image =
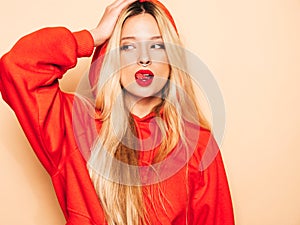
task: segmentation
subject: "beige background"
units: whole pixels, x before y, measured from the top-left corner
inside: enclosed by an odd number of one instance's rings
[[[163,0],[174,16],[183,40],[187,47],[200,57],[210,69],[217,80],[224,97],[227,115],[225,136],[221,146],[232,194],[237,225],[300,225],[299,205],[300,199],[300,162],[300,135],[300,113],[298,84],[300,84],[300,0],[253,0],[201,1]],[[13,113],[4,102],[0,99],[0,181],[0,224],[7,225],[42,225],[64,224],[64,219],[59,207],[49,178],[34,155],[17,122]],[[0,52],[2,56],[20,37],[32,31],[45,26],[66,26],[72,30],[89,29],[96,25],[108,1],[34,0],[20,1],[13,0],[1,2],[0,15],[1,26],[0,37]],[[79,77],[88,67],[89,59],[81,59],[77,68],[69,72],[70,76],[64,78],[62,83],[64,90],[74,90]]]

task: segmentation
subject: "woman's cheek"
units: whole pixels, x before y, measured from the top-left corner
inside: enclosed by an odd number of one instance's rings
[[[125,52],[127,53],[122,53],[121,56],[121,66],[122,68],[125,67],[131,66],[136,64],[137,62],[137,57],[135,53],[133,52]]]
[[[121,74],[120,81],[122,86],[125,87],[134,82],[134,75],[135,71],[134,73],[134,68],[133,68],[129,66],[126,67],[121,70]]]

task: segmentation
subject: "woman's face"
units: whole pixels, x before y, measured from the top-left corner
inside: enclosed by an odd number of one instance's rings
[[[121,60],[121,76],[120,81],[122,86],[129,94],[139,98],[151,97],[152,96],[157,96],[166,84],[169,76],[170,70],[163,40],[156,21],[152,15],[145,13],[128,18],[124,23],[121,34],[120,52]]]

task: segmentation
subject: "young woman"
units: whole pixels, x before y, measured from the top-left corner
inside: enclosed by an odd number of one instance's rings
[[[184,55],[174,21],[166,8],[158,1],[115,0],[106,10],[98,26],[90,31],[71,32],[63,27],[41,29],[20,39],[12,49],[1,58],[0,90],[3,98],[14,110],[35,152],[50,175],[68,225],[132,225],[153,224],[229,225],[234,224],[231,200],[225,172],[219,150],[213,138],[208,125],[197,104],[190,76],[186,70]],[[67,70],[75,66],[77,58],[90,56],[96,47],[89,76],[93,96],[92,100],[82,96],[63,93],[59,88],[58,81]],[[209,165],[202,160],[203,153],[210,155],[213,159]]]

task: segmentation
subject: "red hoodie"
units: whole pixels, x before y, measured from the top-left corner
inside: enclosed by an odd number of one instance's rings
[[[85,125],[91,123],[90,114],[85,112],[87,105],[73,95],[62,92],[59,88],[58,81],[67,70],[75,66],[78,58],[91,56],[93,49],[93,39],[87,30],[73,33],[65,28],[47,28],[40,30],[21,38],[11,50],[1,58],[0,71],[0,88],[3,99],[7,102],[14,111],[35,153],[51,177],[60,205],[63,211],[68,225],[102,225],[106,224],[104,213],[86,168],[86,160],[85,156],[89,154],[89,146],[85,146],[84,143],[91,143],[96,133],[77,124]],[[234,224],[232,204],[224,167],[218,147],[211,134],[208,130],[186,122],[185,127],[187,137],[197,141],[186,164],[182,163],[182,158],[176,158],[173,164],[185,164],[170,176],[156,184],[144,185],[143,188],[145,206],[152,225],[230,225]],[[149,135],[152,118],[156,115],[152,113],[142,118],[133,116],[139,138],[144,139]],[[139,156],[140,165],[150,165],[156,152],[153,148],[151,151],[142,151]],[[149,198],[149,194],[158,184],[161,188],[164,196],[162,204],[159,194],[155,193]],[[211,156],[213,161],[205,166],[201,157],[204,153]],[[74,110],[82,116],[74,121]],[[100,122],[94,120],[92,126],[101,127]]]

